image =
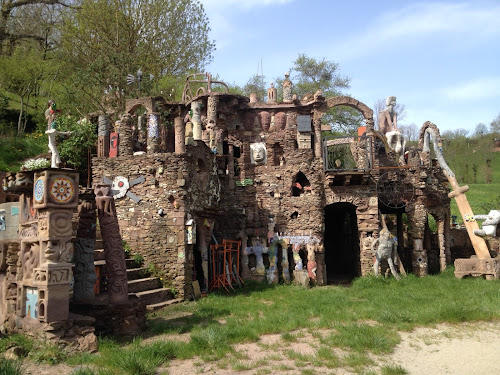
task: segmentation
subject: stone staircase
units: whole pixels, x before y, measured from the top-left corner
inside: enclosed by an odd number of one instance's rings
[[[151,275],[147,267],[137,267],[133,259],[126,259],[127,274],[129,297],[135,296],[146,303],[146,306],[149,311],[153,311],[182,301],[182,299],[175,299],[171,290],[163,287],[159,278],[151,276]],[[95,248],[94,259],[96,265],[103,265],[105,264],[102,240],[97,240]]]

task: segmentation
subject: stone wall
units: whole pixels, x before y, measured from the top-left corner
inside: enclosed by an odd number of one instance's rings
[[[141,254],[145,259],[145,264],[153,263],[162,268],[171,279],[180,297],[188,296],[191,292],[192,258],[192,245],[186,243],[186,222],[190,219],[195,219],[206,210],[212,210],[218,205],[220,187],[215,168],[215,158],[203,143],[193,146],[188,146],[188,153],[180,155],[168,153],[133,156],[123,156],[115,158],[93,158],[93,181],[98,181],[104,176],[112,180],[119,176],[125,177],[129,182],[142,176],[145,181],[132,186],[128,191],[141,199],[136,203],[126,194],[115,202],[122,238],[129,243],[134,253]]]

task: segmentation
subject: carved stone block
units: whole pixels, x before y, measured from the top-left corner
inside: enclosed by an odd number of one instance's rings
[[[500,279],[500,260],[496,258],[490,259],[470,258],[472,259],[456,259],[454,265],[455,263],[455,276],[460,279],[467,276],[472,276],[476,277],[481,276],[485,276],[488,278]]]
[[[61,284],[69,285],[72,277],[71,264],[64,263],[62,264],[53,265],[51,264],[47,265],[34,269],[34,275],[33,284],[39,286],[63,285]]]
[[[38,235],[40,238],[57,237],[72,237],[72,211],[68,210],[51,210],[49,211],[43,211],[39,212],[38,231]]]
[[[78,204],[78,188],[79,176],[77,172],[47,169],[40,172],[35,173],[35,179],[33,191],[33,207],[37,209],[46,208],[76,208]]]

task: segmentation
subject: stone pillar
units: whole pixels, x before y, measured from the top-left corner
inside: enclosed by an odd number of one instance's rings
[[[175,153],[177,154],[181,154],[185,153],[186,149],[185,148],[185,129],[184,125],[183,120],[180,116],[178,116],[174,118],[175,137]]]
[[[202,140],[201,116],[201,103],[197,101],[193,101],[191,104],[191,110],[192,114],[191,115],[193,126],[193,138],[195,141],[200,140]]]
[[[366,127],[366,132],[369,133],[369,132],[373,132],[374,128],[374,120],[372,119],[365,119]]]
[[[148,126],[147,149],[147,154],[158,152],[159,142],[159,120],[158,115],[154,113],[150,113],[148,117]]]
[[[24,238],[21,243],[21,262],[23,271],[22,284],[21,316],[37,314],[36,318],[40,321],[49,322],[64,320],[68,319],[70,285],[72,274],[73,234],[72,222],[73,210],[78,206],[78,172],[66,171],[43,170],[35,173],[33,195],[33,207],[36,211],[38,232],[36,240],[29,235],[29,221],[19,225]]]
[[[274,86],[274,84],[275,83],[271,82],[271,86],[268,90],[268,104],[273,104],[277,103],[277,90]]]
[[[219,96],[212,96],[214,95],[208,97],[207,104],[207,124],[208,138],[208,142],[207,146],[212,150],[217,150],[218,147],[216,139],[216,134],[218,130],[217,127],[217,109],[219,100]]]
[[[428,268],[427,251],[423,247],[423,239],[414,239],[413,242],[412,262],[413,268],[413,272],[416,276],[420,277],[428,275]]]
[[[413,272],[416,276],[426,276],[428,273],[428,268],[427,251],[424,247],[424,236],[427,219],[427,212],[424,205],[418,201],[414,207],[414,211],[409,216],[411,223],[412,230],[410,231],[413,238],[412,264]]]
[[[449,221],[447,222],[444,217],[439,217],[437,223],[438,235],[439,253],[440,271],[442,272],[446,269],[447,263],[447,251],[446,247],[445,226],[449,225]]]
[[[133,155],[133,146],[134,142],[133,137],[133,126],[132,119],[130,115],[126,114],[121,120],[122,121],[117,122],[118,128],[117,130],[119,135],[118,155],[120,156],[129,155]]]
[[[108,273],[108,292],[110,304],[124,304],[128,303],[128,286],[127,281],[125,257],[117,218],[115,205],[111,190],[111,185],[105,184],[97,184],[94,188],[98,213],[99,223],[102,235],[107,269]]]
[[[97,157],[109,157],[109,120],[108,116],[104,115],[100,115],[98,118],[98,140]]]
[[[78,208],[79,220],[77,230],[77,237],[75,243],[74,262],[75,266],[74,271],[74,282],[73,297],[75,302],[87,302],[91,301],[95,298],[94,287],[96,280],[94,261],[95,242],[96,232],[96,223],[95,202],[84,201]]]
[[[235,179],[234,172],[234,145],[229,143],[228,148],[229,148],[228,152],[227,165],[228,185],[227,184],[228,190],[230,190],[231,191],[235,189],[235,182],[234,177]]]
[[[321,118],[316,118],[317,116],[318,115],[314,114],[313,127],[314,125],[314,150],[315,156],[318,160],[322,158],[322,148],[321,127]]]
[[[289,79],[289,72],[285,73],[285,79],[283,83],[283,102],[286,103],[291,103],[292,101],[292,83]]]
[[[140,150],[144,151],[146,150],[147,140],[147,116],[145,115],[139,115],[138,118],[137,128],[138,130],[138,143],[141,145],[142,149]]]

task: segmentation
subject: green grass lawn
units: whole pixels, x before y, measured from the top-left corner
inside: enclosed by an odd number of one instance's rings
[[[469,191],[465,194],[474,214],[486,214],[493,209],[500,209],[500,181],[499,183],[483,184],[467,184],[469,187]],[[464,223],[454,199],[452,199],[450,206],[452,215],[456,215],[459,223]]]
[[[83,354],[64,359],[71,365],[82,364],[87,365],[74,374],[155,374],[159,366],[175,358],[184,359],[198,357],[203,361],[214,361],[222,364],[231,356],[233,369],[241,371],[249,365],[242,365],[237,359],[233,344],[257,341],[263,334],[280,334],[284,343],[300,340],[293,332],[300,329],[315,334],[320,330],[328,330],[329,334],[321,338],[316,354],[308,359],[290,351],[289,356],[295,358],[292,367],[304,365],[307,361],[323,368],[346,367],[354,368],[360,374],[374,364],[371,355],[383,355],[391,352],[400,340],[399,331],[446,322],[451,323],[500,320],[500,281],[488,281],[481,279],[456,279],[451,268],[441,275],[418,278],[411,275],[401,280],[367,277],[356,279],[351,287],[329,286],[309,289],[290,285],[269,286],[264,284],[251,284],[233,294],[215,293],[200,300],[170,307],[150,315],[148,329],[142,336],[127,342],[106,338],[101,338],[99,353],[95,355]],[[163,335],[189,334],[189,339],[186,343],[176,340],[142,341],[147,338]],[[402,368],[388,366],[379,370],[388,374],[406,374]],[[335,348],[341,349],[348,354],[341,358],[334,352]],[[303,374],[311,371],[305,368]]]

